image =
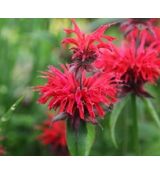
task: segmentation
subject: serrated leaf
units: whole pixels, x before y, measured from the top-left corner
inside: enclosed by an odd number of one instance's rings
[[[127,103],[128,102],[128,98],[125,98],[122,100],[114,106],[114,108],[110,116],[110,121],[109,125],[110,123],[111,138],[113,143],[116,148],[118,148],[118,146],[115,135],[115,128],[118,118],[120,115],[120,114]]]
[[[156,123],[159,128],[160,128],[160,120],[158,115],[151,101],[151,99],[143,98],[145,104],[151,116]]]

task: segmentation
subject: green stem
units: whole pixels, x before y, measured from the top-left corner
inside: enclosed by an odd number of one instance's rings
[[[132,120],[133,124],[132,122],[133,136],[132,140],[133,138],[133,145],[135,153],[138,155],[140,154],[139,144],[138,129],[138,121],[137,110],[136,99],[136,95],[132,94],[131,97],[131,105],[132,105],[131,107],[132,111],[131,109]]]
[[[126,108],[125,111],[125,115],[123,115],[123,130],[124,136],[123,134],[124,141],[123,139],[122,149],[123,155],[126,155],[128,148],[128,133],[129,129],[128,126],[129,108]]]

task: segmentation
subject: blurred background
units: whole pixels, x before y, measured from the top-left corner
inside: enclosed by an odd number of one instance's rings
[[[59,63],[64,63],[69,61],[69,52],[64,50],[61,45],[61,41],[66,36],[62,29],[71,27],[71,21],[68,19],[0,19],[0,118],[5,114],[6,121],[0,121],[0,144],[4,149],[4,155],[22,155],[27,156],[31,155],[35,156],[42,155],[57,155],[51,150],[49,145],[43,145],[37,138],[41,132],[38,127],[47,117],[47,106],[37,104],[38,94],[32,91],[32,87],[44,83],[44,82],[40,77],[40,72],[47,70],[48,65],[53,65],[59,67]],[[134,155],[130,139],[130,134],[131,130],[122,126],[126,125],[130,125],[130,120],[127,105],[118,120],[116,128],[116,135],[119,145],[118,149],[115,148],[111,140],[109,125],[109,113],[102,122],[103,130],[99,127],[96,128],[96,139],[90,155]],[[139,139],[142,155],[160,155],[160,130],[149,116],[141,100],[138,101],[139,125]],[[83,30],[88,32],[92,31],[102,24],[118,20],[119,19],[77,19],[78,24]],[[160,110],[159,106],[160,102],[160,82],[155,86],[150,86],[146,87],[155,98],[152,100],[159,115],[160,115]],[[107,34],[118,38],[115,44],[119,44],[123,37],[119,30],[118,26],[113,26],[106,32]],[[14,111],[6,114],[6,112],[21,96],[24,96],[23,100],[19,103]]]

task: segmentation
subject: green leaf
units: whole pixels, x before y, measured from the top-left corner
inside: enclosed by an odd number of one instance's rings
[[[158,115],[151,101],[151,99],[143,98],[143,100],[151,116],[156,123],[159,128],[160,128],[160,120]]]
[[[71,125],[69,120],[67,120],[67,128],[66,126],[67,130],[67,143],[69,151],[71,155],[77,155],[77,148],[76,135],[74,130]]]
[[[78,156],[79,155],[84,156],[85,155],[86,145],[87,134],[87,130],[86,123],[82,121],[80,121],[80,124],[79,129],[76,135],[77,149]]]
[[[74,156],[90,155],[89,154],[94,141],[95,135],[95,126],[91,124],[85,123],[87,122],[80,121],[80,123],[78,131],[75,131],[72,126],[70,120],[67,120],[67,143],[70,154]]]
[[[4,115],[0,118],[0,122],[4,122],[8,121],[11,117],[11,113],[12,115],[13,111],[15,111],[15,110],[21,101],[23,100],[24,96],[21,96],[9,109],[5,114],[2,114]]]
[[[127,103],[128,102],[128,98],[125,98],[122,100],[114,106],[114,108],[110,116],[110,121],[109,125],[110,123],[111,138],[113,143],[116,148],[118,148],[118,145],[116,141],[115,132],[115,128],[118,118],[120,115],[120,114]]]
[[[91,148],[94,142],[95,136],[95,126],[91,124],[88,123],[87,126],[87,134],[86,145],[85,154],[86,156],[89,155]]]

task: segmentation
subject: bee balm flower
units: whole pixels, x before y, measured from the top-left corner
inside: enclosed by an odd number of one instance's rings
[[[64,39],[62,43],[64,44],[62,45],[72,45],[71,49],[73,53],[72,58],[72,59],[74,62],[74,66],[76,71],[81,67],[87,70],[87,71],[91,71],[92,69],[91,63],[95,61],[96,60],[99,53],[99,49],[105,47],[110,47],[108,42],[107,44],[104,40],[112,41],[114,38],[110,36],[105,35],[104,33],[105,31],[110,25],[104,25],[100,27],[95,31],[93,33],[87,34],[83,33],[78,26],[75,21],[76,20],[72,20],[73,26],[74,24],[74,29],[65,29],[65,32],[68,34],[75,34],[76,37],[69,37]]]
[[[160,74],[160,65],[159,50],[157,46],[157,42],[153,42],[153,43],[146,47],[145,43],[146,41],[146,35],[142,35],[144,36],[137,42],[137,37],[136,39],[133,35],[131,41],[129,42],[124,43],[123,47],[120,48],[115,50],[115,52],[107,52],[102,55],[100,62],[97,63],[99,67],[99,65],[103,65],[105,71],[109,66],[109,70],[113,70],[111,71],[115,73],[115,76],[119,76],[124,85],[123,90],[122,92],[125,94],[129,92],[133,92],[137,95],[141,96],[145,96],[149,97],[150,95],[149,93],[144,90],[144,84],[147,83],[155,83],[155,81],[159,78]]]
[[[158,26],[157,25],[157,21],[159,20],[155,19],[149,19],[145,18],[147,19],[129,19],[121,24],[121,29],[124,33],[126,37],[126,38],[130,40],[134,34],[134,37],[140,37],[145,34],[146,36],[146,44],[150,44],[152,42],[156,40],[159,40],[160,38],[160,27]]]
[[[68,154],[67,148],[66,137],[66,129],[65,122],[63,121],[59,121],[55,123],[52,123],[52,117],[53,116],[49,115],[48,119],[43,122],[38,128],[41,130],[41,134],[38,136],[38,140],[40,140],[42,144],[46,145],[50,145],[53,152],[58,155],[64,155]]]
[[[90,77],[86,76],[85,72],[82,73],[81,81],[78,81],[75,77],[73,73],[63,66],[63,72],[50,65],[49,71],[43,73],[46,80],[47,78],[47,83],[44,85],[36,87],[40,94],[39,103],[44,104],[48,102],[48,108],[56,110],[58,109],[58,113],[63,113],[63,112],[67,113],[69,117],[73,119],[77,117],[81,119],[81,120],[95,122],[96,120],[96,116],[104,116],[105,112],[104,113],[103,105],[107,107],[116,102],[116,95],[117,91],[116,86],[111,79],[112,75],[109,74],[105,75],[96,74]]]

